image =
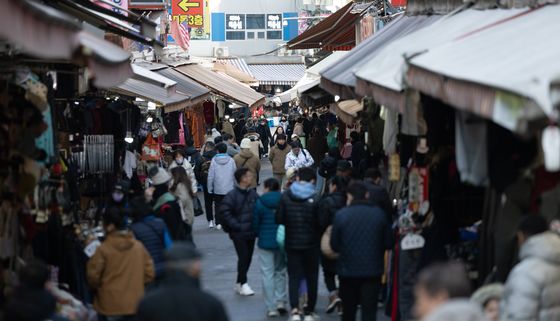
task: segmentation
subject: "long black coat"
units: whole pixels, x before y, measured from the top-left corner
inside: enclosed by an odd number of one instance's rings
[[[186,320],[193,321],[229,321],[222,303],[211,295],[199,289],[197,280],[191,278],[184,274],[175,273],[167,276],[162,282],[160,287],[153,291],[148,293],[140,303],[135,321],[182,321]]]

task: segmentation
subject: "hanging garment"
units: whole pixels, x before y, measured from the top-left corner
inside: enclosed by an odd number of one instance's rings
[[[476,186],[488,186],[489,182],[488,171],[487,136],[487,127],[485,121],[476,117],[472,114],[462,111],[456,111],[455,134],[457,166],[460,173],[461,181],[465,183],[469,183]]]
[[[132,152],[127,150],[125,153],[125,157],[124,161],[123,168],[128,179],[131,179],[133,175],[133,171],[136,170],[137,166],[137,161],[135,153]]]
[[[383,147],[387,156],[396,153],[397,138],[398,132],[398,112],[395,110],[387,107],[385,117],[385,121],[383,135]]]
[[[214,124],[215,116],[215,106],[213,102],[208,101],[203,103],[203,108],[204,120],[206,125],[212,125]]]
[[[47,109],[43,113],[43,120],[47,125],[47,130],[42,133],[39,137],[35,139],[35,146],[39,149],[44,150],[47,154],[47,163],[55,157],[54,138],[51,110],[50,106],[47,106]]]
[[[175,111],[177,112],[166,113],[163,119],[165,127],[167,130],[167,134],[165,137],[165,142],[169,144],[175,144],[179,143],[180,139],[180,117],[181,111]]]

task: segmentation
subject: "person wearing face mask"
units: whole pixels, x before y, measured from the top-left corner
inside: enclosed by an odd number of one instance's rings
[[[257,128],[257,132],[260,136],[261,141],[263,146],[263,153],[265,157],[268,155],[269,143],[273,138],[271,134],[270,128],[266,119],[262,118],[259,122],[259,124]]]
[[[270,143],[270,146],[272,147],[276,144],[279,135],[286,135],[285,130],[282,126],[278,126],[276,130]]]
[[[192,196],[196,195],[196,193],[198,190],[198,183],[192,166],[189,162],[185,160],[183,153],[181,150],[177,150],[174,154],[174,161],[170,164],[169,169],[170,170],[171,170],[176,167],[183,167],[186,171],[191,183],[191,190],[194,194]]]
[[[286,139],[286,135],[282,134],[278,134],[276,137],[276,144],[270,149],[269,159],[272,165],[273,176],[281,183],[280,186],[284,186],[283,183],[286,171],[285,166],[286,158],[287,154],[291,151],[291,147],[287,143]]]
[[[108,205],[108,208],[113,207],[118,207],[122,209],[127,209],[128,207],[128,201],[126,195],[126,190],[123,184],[119,182],[114,186],[114,187],[112,192],[110,201]]]

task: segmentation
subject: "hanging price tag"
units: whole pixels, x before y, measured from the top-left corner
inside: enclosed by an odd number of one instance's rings
[[[417,234],[408,234],[402,239],[401,244],[401,249],[404,250],[411,250],[423,248],[425,244],[425,240],[421,235]]]

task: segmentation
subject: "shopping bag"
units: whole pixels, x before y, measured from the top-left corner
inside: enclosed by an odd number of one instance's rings
[[[153,137],[151,133],[149,133],[142,147],[142,159],[146,161],[156,161],[160,160],[161,156],[161,150],[159,145],[155,139]]]

